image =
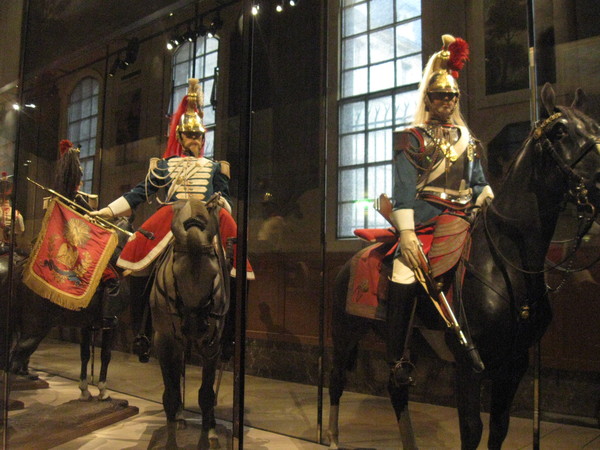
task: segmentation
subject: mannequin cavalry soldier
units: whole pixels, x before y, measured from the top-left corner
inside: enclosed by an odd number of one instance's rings
[[[472,135],[461,115],[459,105],[460,91],[457,81],[458,73],[468,56],[468,45],[464,40],[444,34],[442,50],[433,55],[426,66],[419,90],[419,99],[412,127],[393,133],[393,207],[391,218],[399,234],[398,249],[394,263],[390,299],[397,299],[388,305],[387,317],[389,333],[387,347],[392,380],[397,383],[410,383],[412,365],[409,361],[407,336],[413,300],[419,293],[413,269],[418,267],[421,256],[421,243],[415,232],[428,226],[432,241],[429,256],[434,276],[441,276],[448,273],[460,256],[460,247],[452,248],[452,239],[445,238],[467,232],[469,223],[453,214],[474,205],[480,206],[486,198],[493,197],[492,191],[485,178],[480,160],[481,148],[479,141]],[[432,257],[437,242],[445,244],[439,266],[434,265]]]
[[[222,236],[235,236],[238,231],[231,215],[229,188],[229,166],[227,162],[218,162],[204,156],[205,136],[205,129],[203,124],[202,97],[198,80],[190,78],[187,93],[172,118],[168,145],[162,159],[152,158],[146,179],[140,183],[130,191],[92,215],[99,215],[105,218],[128,215],[141,203],[147,200],[161,189],[166,191],[164,200],[156,199],[162,205],[142,226],[132,237],[124,248],[117,263],[118,266],[133,273],[130,281],[131,295],[131,310],[133,331],[139,333],[134,342],[134,349],[142,362],[148,361],[150,322],[148,318],[148,301],[151,282],[150,274],[153,261],[165,249],[172,238],[170,229],[173,212],[170,205],[178,200],[194,198],[207,201],[213,194],[220,193],[219,202],[222,207],[220,218]],[[222,304],[213,306],[220,309]]]

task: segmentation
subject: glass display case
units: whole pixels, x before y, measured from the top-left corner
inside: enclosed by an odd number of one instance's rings
[[[469,43],[470,55],[460,74],[460,110],[472,135],[482,144],[481,164],[493,191],[502,192],[505,177],[535,122],[545,114],[538,97],[544,83],[552,83],[558,105],[571,105],[578,87],[585,89],[587,115],[600,118],[598,67],[600,48],[600,14],[590,0],[565,0],[456,2],[376,0],[202,1],[109,2],[93,1],[80,4],[30,0],[0,7],[0,22],[11,31],[0,42],[10,64],[0,74],[0,171],[6,171],[13,187],[2,195],[13,202],[13,234],[4,244],[2,323],[3,369],[18,342],[21,323],[42,312],[25,307],[19,277],[9,287],[7,271],[30,254],[45,225],[48,192],[28,180],[54,190],[60,165],[59,141],[67,139],[80,149],[81,191],[97,196],[97,208],[103,208],[147,179],[152,158],[161,158],[169,144],[170,122],[187,90],[188,78],[198,78],[203,94],[199,105],[206,131],[205,156],[230,168],[228,181],[232,215],[238,226],[235,255],[226,253],[237,274],[232,280],[228,326],[216,376],[216,418],[225,423],[226,445],[244,447],[243,425],[320,444],[328,444],[330,382],[334,356],[334,335],[342,318],[335,298],[350,296],[352,289],[337,278],[347,262],[372,243],[357,238],[356,229],[387,229],[390,223],[372,206],[381,193],[393,195],[394,132],[414,126],[420,78],[430,56],[441,49],[443,34],[459,35]],[[589,426],[598,424],[597,286],[600,277],[598,223],[591,219],[587,232],[577,235],[581,210],[569,205],[562,211],[548,254],[545,277],[554,317],[514,398],[512,415],[532,418],[533,385],[541,385],[540,413],[543,420]],[[359,308],[371,330],[356,348],[339,410],[340,442],[345,446],[400,447],[402,442],[387,393],[390,369],[384,337],[385,317]],[[163,380],[153,341],[147,363],[135,354],[135,336],[142,331],[150,336],[151,312],[131,309],[128,293],[132,276],[127,272],[118,298],[92,329],[92,367],[87,374],[92,395],[97,395],[104,330],[114,331],[107,385],[113,398],[125,395],[158,404],[163,402]],[[419,405],[432,404],[455,409],[454,379],[457,367],[444,341],[444,332],[419,324],[411,335],[415,385],[409,390],[416,442],[427,447],[437,420]],[[19,404],[18,383],[32,383],[35,374],[42,380],[73,380],[72,400],[79,396],[82,330],[53,307],[44,311],[51,326],[27,362],[32,374],[28,377],[4,374],[3,430],[32,403]],[[203,371],[200,348],[184,341],[183,410],[199,413],[198,396]],[[163,205],[157,200],[139,202],[132,225],[135,231]],[[483,409],[489,413],[489,385],[483,384]],[[458,421],[449,427],[459,443]],[[243,273],[244,257],[253,270]],[[14,228],[22,215],[23,231]]]

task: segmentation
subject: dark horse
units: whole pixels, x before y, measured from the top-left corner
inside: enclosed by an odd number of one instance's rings
[[[167,448],[176,447],[176,428],[186,426],[182,416],[181,379],[184,369],[184,351],[188,342],[195,346],[202,358],[202,382],[197,396],[202,415],[202,429],[207,435],[211,448],[219,448],[214,408],[216,397],[213,386],[221,350],[223,328],[229,305],[229,271],[219,233],[218,206],[207,206],[199,199],[174,203],[174,215],[171,227],[175,239],[156,263],[156,274],[150,296],[150,300],[154,332],[154,346],[161,368],[164,383],[163,404],[167,418],[168,434]],[[209,200],[206,205],[214,203]]]
[[[13,343],[10,355],[9,372],[20,376],[35,377],[29,373],[29,359],[53,327],[61,325],[80,328],[81,332],[80,353],[81,357],[80,386],[81,394],[80,399],[87,400],[92,397],[88,389],[88,378],[87,367],[91,357],[92,333],[96,330],[101,330],[101,367],[98,379],[99,399],[106,400],[110,398],[107,389],[107,373],[118,320],[117,316],[124,311],[129,302],[128,284],[123,282],[120,286],[113,282],[110,286],[103,282],[99,285],[88,307],[79,311],[72,311],[57,305],[31,291],[21,280],[27,259],[17,259],[12,273],[15,293],[11,311],[11,323],[13,327]],[[85,196],[77,191],[82,175],[79,160],[79,150],[71,146],[62,156],[58,163],[55,184],[55,191],[80,206],[90,209]],[[7,280],[8,264],[0,264],[0,291],[7,292]],[[111,259],[114,263],[127,239],[127,234],[119,232],[119,245]],[[129,220],[121,219],[116,225],[130,232],[131,228]]]
[[[581,239],[596,218],[600,202],[600,175],[599,126],[581,111],[584,95],[579,89],[571,107],[556,106],[553,88],[548,84],[542,89],[542,102],[549,116],[537,125],[514,159],[495,198],[477,217],[472,227],[470,256],[463,258],[462,302],[470,333],[485,365],[483,373],[476,373],[454,335],[447,334],[447,343],[456,359],[457,399],[462,449],[476,449],[480,441],[483,427],[480,415],[481,382],[485,378],[491,379],[491,403],[488,448],[500,449],[508,431],[510,408],[519,384],[528,366],[528,350],[544,333],[552,317],[545,280],[545,258],[561,210],[567,200],[576,204],[580,212],[579,230],[573,230],[576,239]],[[333,326],[334,356],[330,382],[330,411],[329,434],[332,447],[337,449],[339,403],[346,380],[346,370],[352,367],[358,342],[375,322],[345,313],[346,294],[350,265],[346,264],[337,279]],[[416,448],[408,411],[408,386],[398,386],[390,381],[388,389],[397,418],[404,448]],[[401,298],[389,298],[388,302],[402,302]]]

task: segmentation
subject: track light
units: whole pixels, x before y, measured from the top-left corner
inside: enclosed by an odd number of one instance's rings
[[[292,7],[296,6],[297,3],[296,0],[289,0],[289,5]]]
[[[115,76],[118,69],[125,69],[128,67],[128,63],[121,59],[121,58],[120,54],[114,61],[110,71],[109,72],[109,77],[113,77]]]
[[[284,8],[284,0],[281,0],[276,6],[276,12],[280,13],[283,12]]]
[[[177,48],[182,42],[181,39],[178,34],[173,34],[167,43],[167,49],[169,50],[173,50]]]
[[[260,10],[260,6],[257,2],[257,4],[253,5],[251,11],[252,15],[254,15],[255,16],[259,14]]]
[[[208,28],[208,36],[212,38],[214,38],[212,37],[218,38],[217,32],[222,28],[223,24],[223,22],[220,16],[219,12],[217,12],[211,22]]]
[[[185,41],[192,42],[196,39],[197,35],[197,33],[190,28],[188,28],[188,30],[180,37]]]
[[[20,105],[18,103],[14,103],[12,106],[13,109],[17,111],[21,109]]]
[[[134,38],[130,40],[129,39],[127,47],[125,51],[125,57],[123,60],[123,65],[128,66],[134,64],[137,59],[138,54],[139,50],[139,40],[136,38]]]

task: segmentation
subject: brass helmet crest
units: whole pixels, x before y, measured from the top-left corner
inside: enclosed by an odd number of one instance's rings
[[[432,56],[433,60],[428,78],[426,93],[439,92],[444,92],[453,93],[459,95],[460,91],[458,84],[459,71],[463,68],[465,61],[468,60],[469,52],[469,47],[466,41],[460,38],[456,38],[451,35],[447,34],[442,36],[443,45],[441,50]]]
[[[187,103],[185,112],[182,115],[177,126],[177,137],[179,142],[182,143],[182,133],[200,133],[203,137],[206,131],[203,122],[203,115],[202,106],[204,101],[202,91],[198,79],[190,78],[188,82]]]

